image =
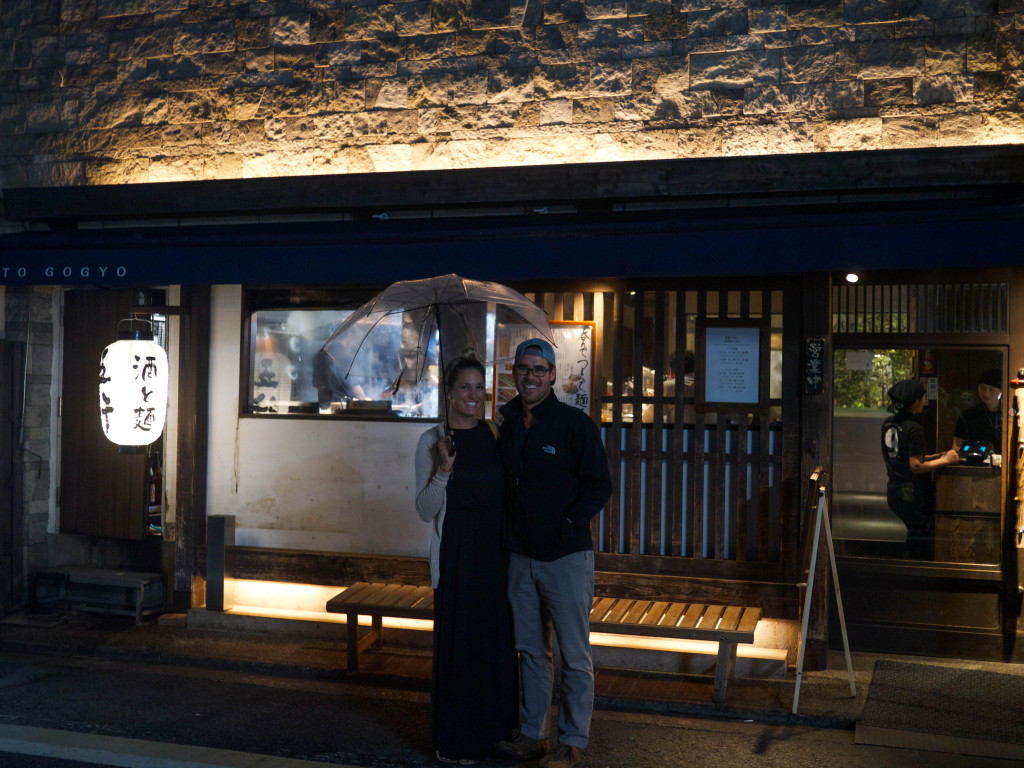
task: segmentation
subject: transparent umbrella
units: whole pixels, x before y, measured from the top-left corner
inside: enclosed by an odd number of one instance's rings
[[[395,391],[402,380],[419,381],[436,358],[443,393],[445,357],[461,356],[469,350],[483,363],[491,358],[486,339],[486,313],[491,307],[509,317],[509,321],[527,323],[537,329],[537,334],[552,342],[546,313],[522,294],[499,283],[467,279],[454,273],[430,278],[395,282],[358,309],[343,322],[322,347],[324,362],[321,375],[352,389],[354,384],[373,379],[390,381]]]

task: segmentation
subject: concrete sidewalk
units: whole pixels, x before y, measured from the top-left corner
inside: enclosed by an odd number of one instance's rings
[[[360,673],[347,674],[345,644],[340,638],[302,637],[274,632],[223,631],[189,628],[184,615],[165,615],[136,625],[130,619],[68,612],[57,609],[29,609],[0,619],[0,652],[58,657],[91,657],[115,661],[204,668],[252,674],[330,680],[357,679],[385,687],[429,689],[430,649],[402,647],[367,654]],[[843,653],[830,653],[829,670],[804,673],[797,716],[791,714],[796,679],[792,671],[784,677],[735,677],[730,681],[725,705],[717,707],[712,698],[713,676],[673,674],[598,667],[596,674],[596,707],[606,709],[771,721],[831,728],[851,728],[863,709],[877,655],[854,654],[856,697],[851,697]]]
[[[429,645],[393,647],[365,654],[360,673],[348,674],[343,633],[326,637],[299,636],[272,631],[227,631],[190,628],[184,614],[163,615],[136,625],[130,618],[74,613],[59,609],[33,608],[0,618],[0,652],[61,657],[85,657],[125,662],[212,669],[239,673],[333,681],[353,680],[386,688],[429,690],[431,667]],[[831,651],[826,670],[804,672],[797,715],[792,714],[796,678],[791,669],[784,677],[735,677],[730,681],[725,705],[716,705],[712,699],[713,675],[672,674],[600,667],[596,671],[596,706],[601,709],[750,720],[829,728],[852,728],[863,712],[876,660],[890,659],[1006,673],[1023,674],[1022,665],[857,653],[852,654],[856,696],[852,696],[843,652]]]

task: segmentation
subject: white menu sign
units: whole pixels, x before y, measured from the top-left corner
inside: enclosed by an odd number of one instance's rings
[[[713,403],[759,404],[759,390],[760,329],[755,327],[712,327],[708,326],[705,335],[705,402]]]

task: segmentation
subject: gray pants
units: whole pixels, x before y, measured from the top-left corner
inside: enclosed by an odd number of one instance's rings
[[[560,743],[583,748],[588,744],[594,697],[594,680],[589,631],[589,618],[594,592],[594,560],[592,550],[575,552],[550,563],[515,554],[510,555],[508,592],[513,614],[516,649],[520,657],[522,691],[521,732],[532,739],[548,738],[548,716],[553,684],[552,629],[557,640],[562,664],[561,703],[559,718]]]

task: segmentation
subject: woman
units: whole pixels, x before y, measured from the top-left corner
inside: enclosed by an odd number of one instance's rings
[[[468,764],[491,756],[495,743],[509,736],[518,723],[518,677],[507,591],[507,557],[502,548],[504,475],[493,424],[480,418],[485,401],[484,368],[478,361],[462,357],[451,366],[446,378],[450,435],[445,435],[445,424],[439,424],[420,436],[416,454],[417,510],[422,519],[433,524],[430,559],[432,584],[434,588],[434,644],[432,700],[434,748],[439,761]]]
[[[925,387],[915,380],[904,380],[893,386],[888,393],[893,414],[884,421],[882,427],[882,451],[888,474],[887,495],[888,506],[907,526],[907,554],[911,557],[930,559],[933,553],[935,502],[932,470],[958,463],[957,451],[926,455],[927,448],[925,431],[918,419],[927,402]]]

